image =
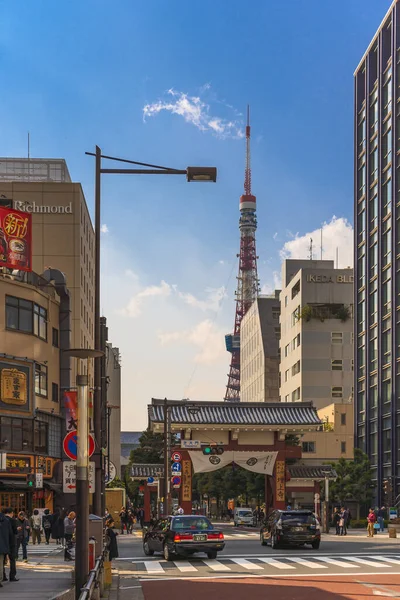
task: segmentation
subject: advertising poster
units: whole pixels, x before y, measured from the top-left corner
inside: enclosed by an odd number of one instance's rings
[[[32,271],[32,216],[27,213],[15,210],[10,208],[0,207],[0,266],[15,270]]]
[[[0,403],[0,409],[4,410],[17,412],[21,411],[26,412],[30,410],[30,367],[16,362],[0,361],[0,388],[1,392]]]
[[[78,416],[77,411],[77,391],[65,391],[64,394],[64,403],[66,423],[66,431],[69,432],[77,429],[77,420]]]

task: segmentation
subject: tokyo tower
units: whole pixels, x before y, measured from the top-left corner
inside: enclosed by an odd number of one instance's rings
[[[240,217],[239,221],[240,239],[240,252],[237,256],[239,260],[239,270],[237,281],[235,322],[233,334],[225,335],[226,348],[232,355],[225,396],[225,401],[240,401],[240,337],[241,321],[257,297],[259,290],[259,283],[257,273],[257,260],[255,234],[257,226],[256,211],[256,198],[251,192],[251,168],[250,145],[250,114],[248,105],[247,110],[246,141],[246,157],[244,187],[244,193],[240,198]]]

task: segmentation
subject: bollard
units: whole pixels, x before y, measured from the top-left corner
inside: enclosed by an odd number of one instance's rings
[[[104,561],[104,587],[107,589],[111,587],[112,583],[112,578],[111,561]]]
[[[95,567],[96,558],[95,557],[95,539],[91,538],[89,541],[88,555],[89,563],[89,572],[93,570]]]

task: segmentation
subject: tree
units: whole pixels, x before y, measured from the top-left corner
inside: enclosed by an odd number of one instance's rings
[[[331,463],[337,474],[337,479],[330,484],[331,499],[342,504],[350,499],[354,500],[358,503],[357,512],[357,519],[359,519],[360,507],[371,503],[373,498],[375,485],[373,482],[372,469],[367,455],[359,449],[355,447],[354,452],[354,460],[348,460],[341,458],[335,463]]]
[[[164,438],[163,434],[155,433],[148,429],[144,431],[139,439],[139,447],[131,452],[130,459],[130,463],[147,464],[159,464],[162,462],[162,458],[164,442]]]

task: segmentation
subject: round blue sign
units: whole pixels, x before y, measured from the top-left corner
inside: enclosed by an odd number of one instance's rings
[[[179,463],[173,463],[171,467],[172,471],[173,472],[180,473],[181,471],[181,464]]]
[[[154,478],[152,477],[148,477],[147,481],[148,483],[152,483],[154,482]]]
[[[181,477],[177,476],[174,476],[172,479],[173,486],[174,485],[180,485],[181,483]]]

